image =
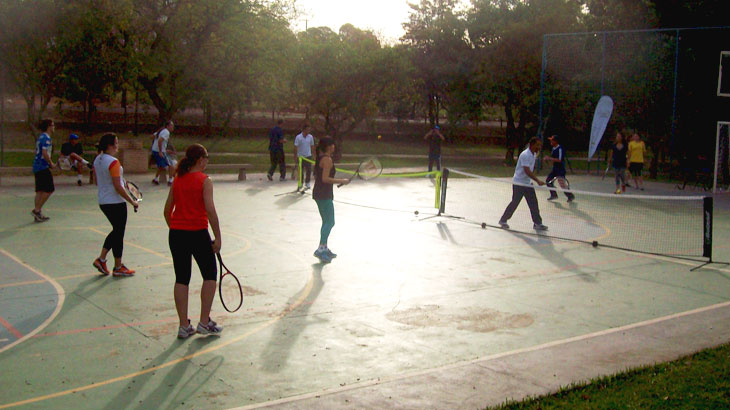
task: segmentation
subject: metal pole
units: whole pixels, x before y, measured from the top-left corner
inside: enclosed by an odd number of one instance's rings
[[[601,98],[604,94],[605,96],[604,87],[604,79],[605,63],[606,41],[606,34],[604,31],[602,38],[602,50],[601,71]]]
[[[5,81],[4,68],[0,68],[0,166],[4,166],[4,135],[5,137],[4,128],[5,124],[4,113],[5,89]]]
[[[671,162],[673,156],[675,139],[676,121],[677,97],[678,71],[678,64],[679,46],[680,34],[679,29],[676,31],[675,54],[674,79],[673,95],[672,118],[671,124],[670,143],[670,148],[669,157]]]
[[[547,62],[546,43],[547,38],[545,34],[543,37],[542,64],[541,71],[540,83],[539,116],[538,135],[542,143],[544,144],[544,140],[543,117],[544,95],[545,79],[545,74]],[[542,159],[541,161],[542,154],[538,158],[538,169],[542,169]]]

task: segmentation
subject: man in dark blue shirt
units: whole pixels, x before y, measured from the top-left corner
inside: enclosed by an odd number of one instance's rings
[[[276,126],[271,129],[269,137],[270,141],[269,146],[271,166],[267,173],[267,177],[270,181],[273,180],[273,175],[278,165],[280,172],[280,181],[286,180],[286,168],[284,150],[283,144],[286,143],[281,126],[283,120],[279,119]]]
[[[545,158],[545,162],[553,162],[553,167],[546,180],[546,184],[548,187],[553,188],[555,180],[558,181],[569,202],[573,201],[575,197],[570,191],[566,181],[565,154],[563,147],[559,144],[557,135],[553,135],[547,139],[552,147],[551,156]],[[554,200],[558,198],[556,190],[551,188],[548,200]]]

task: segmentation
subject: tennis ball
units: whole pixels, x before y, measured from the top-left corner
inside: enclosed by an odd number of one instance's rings
[[[413,214],[418,215],[419,213],[419,211],[417,210],[413,212],[415,213]]]
[[[592,244],[593,247],[597,247],[598,246],[598,242],[597,241],[593,241]]]
[[[484,230],[485,229],[487,225],[485,224],[487,223],[482,223],[481,226]]]
[[[382,137],[383,136],[379,135],[377,137],[378,140],[382,139]]]

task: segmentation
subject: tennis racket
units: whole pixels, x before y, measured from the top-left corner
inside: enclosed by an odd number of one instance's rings
[[[567,178],[563,177],[555,177],[549,180],[548,180],[546,184],[550,185],[557,181],[563,191],[570,190],[570,184]]]
[[[223,262],[220,252],[216,254],[219,264],[219,296],[222,304],[225,310],[231,313],[238,311],[242,305],[243,301],[243,290],[239,280],[234,273],[229,270]],[[229,306],[236,307],[231,309]]]
[[[611,165],[607,166],[602,177],[602,180],[604,180],[609,171],[610,167],[610,166]]]
[[[68,157],[64,156],[60,156],[58,160],[58,164],[60,169],[66,171],[71,170],[72,166],[70,161]]]
[[[141,202],[143,198],[143,195],[139,188],[135,183],[127,181],[125,181],[125,188],[127,192],[131,198],[138,202]],[[135,206],[134,210],[135,214],[138,210]]]
[[[383,169],[382,165],[378,159],[374,157],[368,157],[360,163],[357,169],[353,175],[348,179],[348,183],[352,181],[356,177],[365,180],[369,180],[377,177],[381,174]],[[338,187],[342,186],[344,184],[338,184]]]

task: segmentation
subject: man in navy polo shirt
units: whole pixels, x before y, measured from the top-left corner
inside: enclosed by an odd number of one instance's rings
[[[543,158],[547,162],[552,162],[553,167],[546,179],[546,186],[553,188],[556,178],[569,202],[571,202],[576,198],[573,194],[567,190],[568,186],[566,182],[565,153],[564,149],[559,143],[557,135],[554,135],[548,138],[548,140],[552,147],[551,156]],[[551,189],[549,200],[554,200],[558,198],[558,195],[555,189]]]

